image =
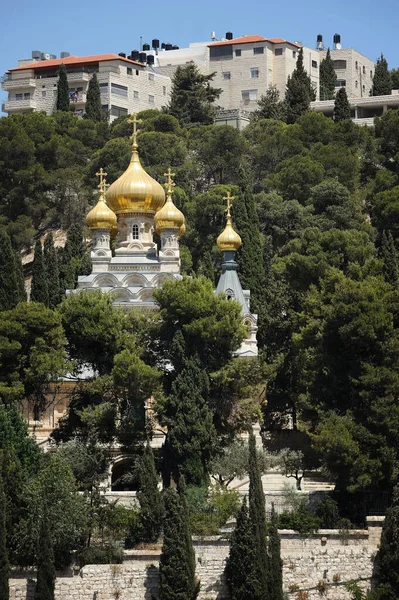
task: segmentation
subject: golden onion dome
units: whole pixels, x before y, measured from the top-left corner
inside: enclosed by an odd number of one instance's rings
[[[185,227],[185,218],[183,214],[174,204],[172,199],[171,190],[168,190],[167,199],[165,204],[157,213],[154,218],[156,230],[158,234],[165,229],[178,229],[180,233],[180,231],[183,226]]]
[[[230,193],[228,193],[225,199],[227,202],[227,221],[226,226],[223,232],[218,236],[217,240],[217,244],[220,250],[225,251],[236,251],[241,247],[242,243],[241,237],[237,234],[233,228],[231,215],[230,212],[231,201],[235,198],[230,196]]]
[[[186,230],[186,228],[185,221],[181,226],[178,233],[178,237],[181,238],[184,234]]]
[[[155,213],[165,204],[165,193],[163,187],[144,170],[141,164],[138,152],[137,139],[137,124],[136,115],[133,115],[133,119],[128,122],[133,122],[134,126],[133,135],[132,155],[130,163],[126,170],[109,188],[107,194],[107,200],[110,207],[117,215],[135,212],[144,213]]]
[[[114,212],[108,207],[106,202],[104,198],[103,192],[100,192],[100,196],[98,201],[95,207],[91,209],[86,218],[86,222],[87,226],[91,229],[107,229],[111,230],[117,226],[117,218]]]

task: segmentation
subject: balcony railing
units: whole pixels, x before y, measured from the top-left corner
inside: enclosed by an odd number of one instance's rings
[[[35,88],[37,84],[33,78],[21,79],[15,79],[7,78],[2,81],[2,89],[6,91],[14,90],[18,89]]]
[[[12,112],[23,111],[29,109],[36,110],[36,100],[32,99],[13,100],[4,102],[2,106],[2,112]]]

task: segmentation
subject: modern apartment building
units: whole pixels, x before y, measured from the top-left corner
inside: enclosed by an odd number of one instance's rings
[[[375,63],[364,55],[351,48],[336,48],[330,50],[331,56],[337,76],[337,88],[345,87],[348,97],[353,98],[364,98],[369,96],[373,83]],[[326,55],[326,50],[319,51],[320,61],[324,59]],[[323,100],[321,91],[320,100]]]
[[[93,73],[97,72],[101,93],[102,109],[109,114],[112,120],[123,114],[129,114],[150,108],[160,108],[168,102],[171,82],[170,78],[156,72],[150,65],[115,54],[101,55],[80,57],[72,56],[64,56],[58,59],[35,60],[35,59],[19,61],[18,67],[8,70],[2,82],[2,89],[8,92],[8,98],[2,107],[3,112],[10,114],[43,111],[50,115],[56,108],[58,72],[62,62],[66,68],[69,87],[70,101],[77,115],[82,115],[85,107],[88,85]]]

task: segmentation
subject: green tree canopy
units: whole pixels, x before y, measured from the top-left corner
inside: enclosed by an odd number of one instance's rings
[[[88,86],[87,96],[85,108],[85,114],[86,118],[99,123],[102,119],[101,98],[99,82],[98,81],[97,74],[93,73]]]
[[[316,95],[309,76],[304,68],[303,61],[303,49],[302,46],[299,50],[295,69],[287,79],[286,92],[284,102],[284,107],[287,123],[295,123],[300,116],[308,111],[310,106],[310,102],[315,100]]]
[[[337,85],[337,76],[334,68],[334,64],[331,56],[330,49],[328,48],[326,56],[320,63],[320,72],[319,70],[320,78],[320,100],[330,100],[334,98],[336,83]]]
[[[57,110],[64,111],[70,111],[69,93],[69,89],[66,70],[65,65],[61,63],[60,67],[57,85],[57,97],[56,106]]]
[[[377,59],[377,63],[375,69],[373,79],[373,85],[370,94],[371,96],[390,95],[392,92],[392,81],[391,74],[388,69],[388,65],[387,61],[382,53],[379,59]]]
[[[344,120],[350,119],[351,115],[351,111],[349,102],[345,88],[341,87],[337,92],[335,97],[334,110],[334,122],[338,122]]]

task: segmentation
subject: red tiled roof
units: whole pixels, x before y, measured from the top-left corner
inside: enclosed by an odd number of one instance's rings
[[[286,43],[299,48],[302,46],[299,44],[290,42],[282,38],[268,38],[265,40],[273,44],[281,44]]]
[[[19,70],[40,69],[60,66],[62,63],[66,66],[71,65],[85,65],[93,63],[114,60],[122,60],[131,64],[142,66],[142,63],[125,58],[113,53],[107,54],[79,57],[75,56],[71,56],[60,59],[37,61],[18,67],[9,70],[9,72]]]
[[[260,42],[268,41],[264,37],[257,35],[247,35],[241,37],[235,38],[231,40],[226,40],[212,43],[207,46],[209,47],[225,45],[240,44]]]

